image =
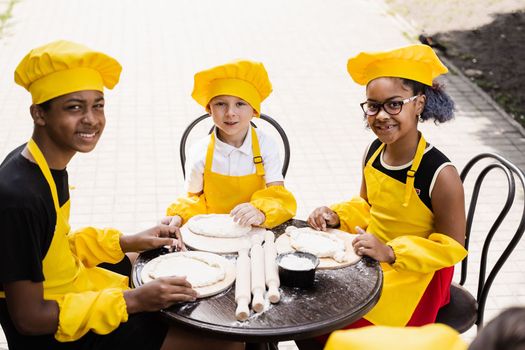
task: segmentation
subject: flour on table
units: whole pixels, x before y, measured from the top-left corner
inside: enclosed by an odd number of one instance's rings
[[[211,259],[207,259],[205,255],[192,254],[194,252],[177,252],[160,256],[150,261],[142,271],[142,278],[144,282],[153,279],[170,276],[186,276],[189,283],[195,288],[208,286],[220,282],[225,278],[225,270],[222,265]]]
[[[189,230],[196,234],[209,237],[228,238],[236,238],[245,236],[253,228],[250,226],[243,226],[236,223],[230,215],[226,214],[209,214],[205,215],[198,215],[190,219],[187,223]]]
[[[286,231],[290,238],[290,245],[297,251],[307,252],[315,255],[320,258],[332,258],[338,262],[345,262],[346,257],[344,241],[333,234],[325,233],[327,232],[318,231],[308,227],[302,228],[296,228],[290,225]]]

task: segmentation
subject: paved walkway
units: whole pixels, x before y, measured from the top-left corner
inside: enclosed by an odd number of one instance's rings
[[[365,129],[358,104],[363,100],[364,90],[350,80],[345,68],[347,58],[361,50],[379,50],[408,44],[406,26],[388,15],[382,2],[336,0],[321,2],[312,0],[264,1],[205,0],[189,1],[137,1],[98,0],[86,1],[56,0],[51,1],[23,0],[15,6],[7,34],[0,42],[0,159],[30,137],[32,127],[28,111],[30,95],[13,83],[12,73],[20,59],[31,48],[59,38],[74,40],[115,55],[124,66],[121,82],[115,90],[107,93],[107,127],[103,138],[94,152],[76,157],[69,167],[71,184],[77,186],[73,193],[72,225],[114,226],[131,233],[152,225],[162,214],[168,203],[184,190],[178,155],[178,143],[184,127],[203,111],[190,97],[194,71],[238,57],[264,61],[274,86],[274,92],[264,104],[263,111],[279,120],[289,136],[293,153],[286,184],[298,198],[298,218],[304,218],[317,206],[343,200],[359,192],[361,157],[366,146],[373,138],[373,134]],[[420,126],[427,139],[445,152],[461,169],[469,158],[480,152],[491,151],[501,153],[524,168],[525,137],[480,92],[461,76],[450,73],[445,80],[458,108],[455,121],[438,127],[431,123]],[[487,321],[508,305],[525,304],[525,245],[523,242],[497,277],[487,304]],[[481,193],[489,201],[482,207],[477,229],[484,228],[495,210],[499,187]],[[471,263],[478,261],[481,236],[472,237]],[[492,261],[504,248],[503,240],[497,236]],[[468,287],[474,289],[477,269],[473,266]],[[292,349],[293,345],[288,343],[281,346]]]

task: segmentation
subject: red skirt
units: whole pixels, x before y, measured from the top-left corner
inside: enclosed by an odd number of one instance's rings
[[[425,291],[412,316],[409,321],[405,326],[422,326],[428,324],[435,323],[438,312],[440,308],[448,304],[450,300],[450,287],[454,272],[454,266],[437,270]],[[375,325],[364,318],[362,318],[357,321],[343,328],[344,329],[352,329]],[[317,337],[317,339],[326,344],[329,334]]]

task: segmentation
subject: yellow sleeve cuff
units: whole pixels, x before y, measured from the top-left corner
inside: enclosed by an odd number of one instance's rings
[[[336,204],[329,207],[338,215],[340,222],[340,229],[347,232],[356,233],[355,227],[358,226],[364,230],[368,227],[370,220],[370,206],[363,198],[356,196],[349,201]]]
[[[426,273],[433,272],[443,268],[453,266],[465,258],[467,254],[466,249],[454,239],[446,235],[439,233],[433,233],[427,238],[412,236],[400,236],[386,243],[393,249],[396,259],[392,266],[396,271],[408,271]]]
[[[55,338],[61,342],[73,341],[77,340],[90,331],[103,335],[111,332],[117,328],[122,322],[126,322],[128,318],[127,308],[122,290],[117,288],[112,288],[99,291],[92,291],[80,293],[74,293],[66,294],[57,300],[59,308],[59,319],[58,328],[55,334]]]
[[[121,232],[115,229],[109,228],[103,229],[99,229],[92,227],[85,227],[69,234],[68,238],[70,247],[72,251],[83,263],[87,267],[92,267],[96,266],[102,262],[112,263],[116,263],[120,261],[124,258],[124,253],[121,248],[120,241]]]
[[[297,208],[297,204],[295,198],[292,193],[283,186],[276,185],[267,187],[264,189],[256,191],[252,196],[250,202],[256,208],[263,212],[266,218],[263,227],[272,228],[281,224],[295,216]]]
[[[179,197],[178,199],[167,208],[166,215],[171,216],[179,215],[182,219],[182,223],[186,222],[192,217],[201,214],[207,214],[207,209],[205,196],[204,194],[198,195],[188,195]]]

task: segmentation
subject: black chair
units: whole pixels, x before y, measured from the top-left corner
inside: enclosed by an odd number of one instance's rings
[[[475,181],[473,189],[467,216],[465,246],[468,251],[469,242],[474,215],[482,183],[489,172],[495,169],[500,169],[506,177],[508,184],[508,189],[505,202],[502,209],[490,228],[485,238],[481,254],[480,267],[476,298],[463,287],[467,277],[468,255],[461,263],[461,275],[459,283],[452,283],[451,288],[450,303],[439,310],[436,322],[447,324],[462,334],[476,324],[478,331],[483,325],[484,310],[489,291],[496,276],[520,240],[525,230],[525,206],[516,231],[501,255],[497,260],[487,276],[487,262],[490,245],[494,236],[513,205],[516,191],[516,178],[521,182],[521,188],[525,190],[525,177],[524,172],[511,162],[499,155],[490,153],[484,153],[476,156],[467,163],[460,176],[463,183],[469,171],[481,160],[490,159],[494,161],[481,170]]]
[[[279,123],[269,116],[261,113],[259,118],[254,118],[251,123],[253,127],[257,127],[256,123],[258,119],[263,120],[269,124],[274,127],[279,134],[282,140],[284,148],[284,155],[282,171],[283,177],[285,177],[288,169],[290,158],[290,146],[288,138],[283,128],[279,124]],[[185,179],[186,144],[190,133],[194,128],[198,124],[211,116],[208,114],[204,114],[196,119],[188,125],[182,135],[179,148],[182,170]],[[209,131],[209,135],[213,130],[214,126],[213,125]]]

